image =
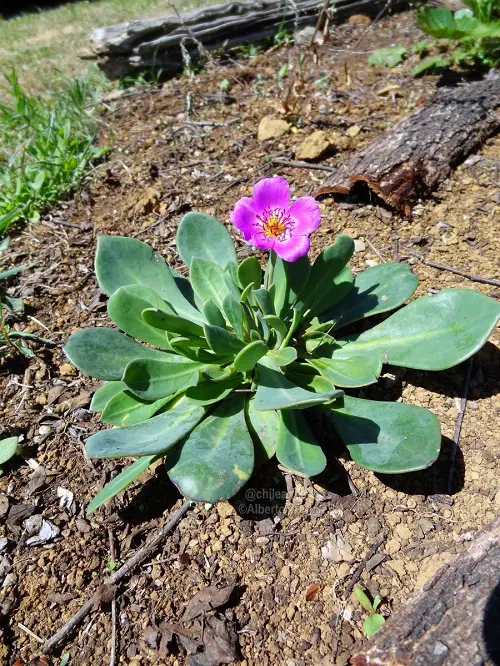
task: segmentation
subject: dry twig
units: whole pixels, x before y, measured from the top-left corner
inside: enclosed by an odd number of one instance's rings
[[[293,168],[302,168],[314,170],[320,170],[330,172],[335,172],[338,170],[336,168],[325,165],[310,163],[302,161],[279,159],[281,158],[276,158],[272,160],[272,163]]]
[[[452,443],[452,447],[450,457],[450,466],[448,480],[448,494],[451,495],[452,489],[454,469],[457,451],[459,443],[460,435],[465,413],[467,402],[467,398],[473,362],[473,356],[468,361],[460,405],[460,409],[458,414],[454,433]]]

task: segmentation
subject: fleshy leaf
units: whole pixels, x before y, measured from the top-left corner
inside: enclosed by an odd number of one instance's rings
[[[153,288],[163,299],[168,300],[168,287],[174,281],[169,268],[161,256],[156,253],[149,245],[136,239],[118,236],[99,236],[95,261],[95,270],[98,282],[103,291],[110,297],[120,287],[136,284]]]
[[[237,354],[246,344],[230,332],[222,328],[214,326],[207,326],[204,327],[205,336],[210,347],[216,355],[223,356],[231,354]]]
[[[393,365],[425,370],[442,370],[456,365],[468,358],[482,347],[500,318],[500,305],[493,300],[476,291],[468,289],[452,289],[440,291],[436,296],[425,296],[412,302],[375,327],[363,333],[336,341],[339,345],[344,345],[338,356],[366,354],[372,355],[382,354],[384,362]]]
[[[264,316],[269,316],[275,315],[275,311],[272,298],[270,293],[267,289],[261,288],[253,291],[252,290],[252,294],[255,298]]]
[[[440,449],[441,438],[439,421],[433,413],[419,406],[401,403],[373,401],[344,396],[343,400],[327,408],[322,407],[322,411],[327,414],[337,432],[346,445],[354,461],[361,466],[376,472],[392,474],[419,470],[427,468],[437,459]]]
[[[193,404],[187,398],[182,398],[167,411],[142,422],[122,428],[112,428],[99,431],[86,440],[86,449],[90,458],[112,458],[124,456],[140,456],[164,453],[189,433],[203,418],[206,412],[203,406]]]
[[[311,358],[307,359],[308,363],[319,371],[321,375],[335,385],[344,388],[353,388],[365,386],[376,383],[381,372],[382,366],[382,356],[374,354],[373,356],[365,355],[342,358]]]
[[[137,284],[118,288],[110,297],[107,308],[109,317],[121,330],[135,338],[154,345],[163,349],[170,349],[166,335],[155,328],[141,317],[141,312],[147,308],[157,308],[161,310],[170,310],[170,308],[154,289]]]
[[[207,321],[209,325],[217,326],[222,328],[226,328],[226,323],[224,318],[220,310],[214,303],[210,298],[204,304],[203,311]]]
[[[325,393],[314,393],[295,385],[287,379],[279,369],[268,361],[265,366],[262,362],[256,365],[257,372],[255,379],[258,387],[255,396],[255,409],[262,411],[272,410],[303,409],[317,405],[332,402],[343,395],[343,391],[334,389]]]
[[[418,279],[408,264],[400,263],[388,263],[371,267],[363,271],[355,277],[353,287],[344,300],[335,307],[322,312],[317,318],[319,322],[325,322],[332,321],[336,329],[363,318],[391,310],[401,305],[413,295],[418,285]]]
[[[333,244],[323,250],[313,264],[309,278],[301,290],[297,304],[303,312],[310,310],[309,316],[313,316],[333,306],[345,297],[350,290],[348,286],[350,270],[348,273],[345,268],[354,251],[354,241],[348,236],[340,235]]]
[[[278,433],[276,455],[280,463],[289,469],[309,477],[319,474],[325,469],[327,461],[322,449],[315,439],[302,413],[297,410],[288,410],[280,412],[280,425]]]
[[[222,223],[213,217],[200,213],[192,212],[185,215],[179,224],[176,241],[178,251],[184,263],[190,268],[193,257],[199,257],[214,262],[224,269],[230,263],[236,263],[236,254],[232,240],[229,233]]]
[[[243,331],[244,311],[239,299],[232,295],[227,295],[223,301],[223,308],[224,314],[230,326],[234,331],[238,338],[243,338]]]
[[[234,365],[235,369],[241,372],[247,372],[252,370],[260,359],[268,353],[268,347],[263,341],[253,341],[246,346],[235,356]]]
[[[190,267],[190,279],[194,290],[204,302],[210,299],[222,312],[224,298],[230,293],[225,279],[223,270],[217,263],[204,259],[198,257],[194,257]]]
[[[368,638],[376,634],[381,627],[385,624],[385,619],[382,615],[377,613],[373,613],[368,616],[365,620],[363,624],[363,628],[365,633]]]
[[[212,503],[232,497],[243,487],[252,474],[254,463],[253,443],[246,425],[244,411],[244,394],[235,393],[228,398],[216,409],[213,415],[208,417],[177,446],[166,459],[167,470],[170,478],[184,496],[190,499]]]
[[[270,359],[275,365],[280,367],[288,365],[296,360],[297,356],[297,350],[293,347],[286,347],[270,351],[268,355]]]
[[[286,262],[272,253],[270,260],[274,265],[274,269],[272,285],[276,315],[281,318],[287,318],[291,308],[297,300],[299,293],[303,292],[304,288],[307,283],[311,269],[309,259],[307,255],[301,257],[294,262]]]
[[[265,315],[264,319],[270,329],[273,329],[276,333],[276,339],[277,337],[276,346],[279,347],[286,336],[288,331],[288,328],[283,320],[273,315]]]
[[[243,290],[248,286],[253,284],[253,288],[256,289],[260,288],[262,281],[262,270],[259,262],[257,258],[253,256],[246,258],[246,259],[238,265],[237,273],[240,284]]]
[[[121,381],[109,381],[103,383],[95,392],[92,398],[89,411],[94,412],[102,412],[109,401],[117,394],[125,390],[126,389],[125,384]]]
[[[236,373],[225,379],[213,381],[200,382],[195,386],[189,388],[186,392],[186,396],[193,404],[208,405],[218,402],[224,399],[238,386],[242,383],[243,379],[242,374]]]
[[[276,454],[277,436],[280,423],[279,413],[273,410],[267,411],[260,411],[255,408],[254,396],[247,401],[246,416],[249,431],[254,441],[255,451],[256,465],[264,464]]]
[[[104,486],[89,504],[86,511],[87,515],[92,514],[96,509],[130,485],[134,481],[156,461],[162,455],[155,455],[153,456],[143,456],[127,467]]]
[[[332,383],[318,373],[312,366],[301,363],[293,363],[286,367],[285,370],[287,377],[295,384],[315,393],[327,393],[335,388]]]
[[[182,389],[194,385],[198,382],[199,372],[207,366],[181,357],[173,357],[176,359],[168,362],[146,359],[140,359],[132,361],[126,366],[123,376],[123,381],[131,392],[143,399],[153,401],[173,394]]]
[[[146,324],[154,329],[166,331],[182,336],[190,336],[201,337],[204,333],[202,326],[196,323],[172,313],[166,312],[159,309],[146,308],[142,310],[142,319]]]
[[[155,401],[146,401],[133,395],[130,391],[125,390],[117,394],[111,398],[104,408],[101,415],[101,422],[120,427],[130,426],[150,418],[155,414],[171,400],[173,396],[168,396]]]
[[[129,362],[135,359],[148,359],[162,361],[169,358],[169,353],[149,348],[137,342],[120,332],[109,328],[100,327],[83,329],[71,335],[64,348],[64,352],[72,363],[80,370],[89,376],[107,380],[121,380],[126,366]]]
[[[16,454],[19,440],[19,437],[13,436],[15,437],[10,437],[0,440],[0,465],[6,462],[12,458]]]

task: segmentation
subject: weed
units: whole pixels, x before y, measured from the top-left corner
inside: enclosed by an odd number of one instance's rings
[[[363,624],[363,629],[367,637],[373,636],[382,626],[385,622],[385,618],[381,614],[376,612],[382,600],[381,595],[376,595],[372,602],[364,591],[357,585],[354,590],[355,595],[358,601],[364,609],[368,611],[369,615],[365,620]]]

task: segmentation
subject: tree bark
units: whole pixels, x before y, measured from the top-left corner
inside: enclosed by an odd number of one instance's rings
[[[314,194],[349,193],[356,183],[364,182],[375,193],[390,206],[409,214],[409,203],[418,196],[427,195],[449,176],[452,170],[483,143],[485,139],[495,134],[500,129],[500,75],[496,73],[486,79],[457,88],[437,96],[422,109],[400,122],[376,138],[367,146],[356,152],[347,163],[326,179],[325,184]]]
[[[293,32],[306,25],[314,25],[324,4],[323,0],[296,0],[289,2],[282,0],[250,0],[228,2],[177,14],[129,22],[97,29],[91,36],[92,49],[99,66],[110,78],[116,79],[128,73],[154,67],[168,74],[175,73],[183,68],[183,48],[191,58],[198,58],[200,49],[210,50],[222,47],[227,48],[246,42],[260,42],[276,33],[279,26]],[[376,15],[386,7],[393,10],[409,6],[409,0],[339,0],[334,4],[333,21],[339,22],[354,14]]]
[[[445,565],[415,594],[395,613],[369,643],[368,647],[350,660],[351,666],[483,666],[500,664],[500,518],[478,533],[469,549]]]

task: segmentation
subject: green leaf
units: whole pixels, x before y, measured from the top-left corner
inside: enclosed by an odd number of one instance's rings
[[[325,469],[327,463],[326,458],[321,448],[315,439],[302,413],[297,410],[280,411],[280,425],[278,433],[276,455],[280,463],[289,469],[309,477],[319,474]]]
[[[2,272],[0,272],[0,281],[5,280],[23,271],[29,267],[29,265],[20,265],[22,266],[15,267]]]
[[[382,366],[382,359],[381,355],[362,355],[360,356],[351,356],[344,358],[310,358],[306,360],[310,365],[318,370],[320,374],[336,386],[344,388],[355,388],[369,385],[377,382],[381,372]]]
[[[420,28],[426,33],[438,39],[459,39],[463,34],[458,28],[452,12],[448,9],[443,7],[423,7],[417,14],[417,22]]]
[[[155,401],[146,401],[135,396],[129,391],[124,390],[111,398],[104,408],[101,415],[101,422],[121,427],[129,426],[148,419],[154,415],[172,399],[170,395]]]
[[[204,335],[203,327],[198,324],[189,320],[172,313],[166,312],[160,309],[147,308],[142,310],[142,319],[148,326],[182,336],[191,336],[200,337]]]
[[[213,415],[207,418],[173,450],[166,460],[167,470],[170,478],[184,496],[193,500],[212,503],[232,497],[242,488],[251,476],[254,464],[254,453],[252,440],[246,426],[244,411],[244,394],[235,393],[225,400],[216,410]]]
[[[164,349],[171,349],[165,334],[159,331],[141,317],[141,312],[147,308],[158,308],[162,310],[169,310],[170,308],[154,289],[137,284],[118,288],[111,296],[108,302],[108,315],[115,324],[126,333],[138,339]]]
[[[224,299],[228,295],[229,291],[223,270],[217,263],[204,259],[198,257],[194,257],[190,269],[190,278],[193,288],[203,301],[211,300],[222,312]]]
[[[399,45],[392,47],[384,47],[372,52],[368,58],[368,63],[373,66],[383,66],[391,68],[396,66],[402,62],[407,54],[407,49]]]
[[[118,236],[99,236],[95,261],[95,270],[98,282],[104,292],[110,297],[120,287],[136,284],[153,288],[163,299],[168,300],[168,286],[173,282],[173,278],[167,265],[161,257],[147,244],[136,239]]]
[[[286,336],[288,331],[286,324],[279,318],[273,315],[265,315],[264,320],[270,329],[273,329],[276,333],[277,340],[276,342],[276,346],[279,347]]]
[[[280,418],[278,412],[272,410],[268,411],[260,411],[255,408],[255,401],[253,396],[247,401],[246,412],[247,426],[254,442],[255,448],[256,465],[263,464],[272,458],[276,453],[277,439],[277,435],[280,423]]]
[[[176,241],[178,251],[184,263],[190,268],[193,258],[197,257],[211,261],[224,268],[230,263],[237,263],[236,254],[232,240],[226,228],[214,217],[195,212],[191,212],[185,215],[179,224]]]
[[[294,409],[303,409],[317,405],[332,402],[343,395],[343,391],[333,389],[326,393],[314,393],[295,385],[286,378],[278,368],[267,362],[266,366],[262,362],[257,364],[255,380],[257,384],[254,407],[260,411]]]
[[[320,322],[333,321],[336,329],[369,316],[392,310],[401,305],[412,296],[418,285],[418,279],[408,264],[388,263],[371,267],[362,272],[355,277],[353,287],[344,300],[335,307],[322,312],[316,319]]]
[[[237,299],[232,295],[227,295],[223,301],[223,310],[226,318],[230,326],[234,331],[238,338],[243,338],[243,331],[244,311],[238,297]]]
[[[226,323],[224,318],[220,310],[214,303],[210,298],[204,303],[203,310],[204,314],[208,324],[222,328],[226,328]]]
[[[330,407],[321,409],[329,417],[336,431],[347,446],[354,461],[361,466],[376,472],[391,474],[414,471],[427,468],[437,459],[440,449],[441,438],[439,421],[433,413],[421,407],[402,403],[372,401],[345,396],[343,400]]]
[[[382,354],[384,362],[393,365],[425,370],[442,370],[456,365],[468,358],[482,347],[500,318],[500,305],[493,300],[476,291],[468,289],[450,289],[440,291],[437,295],[419,298],[395,313],[379,325],[363,333],[337,340],[338,344],[345,345],[338,355]]]
[[[252,291],[252,295],[254,296],[261,311],[264,316],[270,316],[275,315],[275,311],[272,298],[270,293],[267,289],[261,288]]]
[[[133,340],[122,333],[109,328],[100,327],[83,329],[71,335],[64,348],[65,353],[73,365],[89,376],[107,380],[121,380],[126,366],[131,360],[138,359],[164,360],[168,358],[168,353],[149,348]]]
[[[363,628],[365,633],[367,637],[370,637],[377,633],[381,627],[385,624],[385,619],[382,615],[374,613],[368,616],[365,620],[363,624]]]
[[[291,347],[285,347],[283,348],[269,351],[268,355],[270,359],[275,365],[279,367],[288,365],[297,359],[297,352],[295,348]]]
[[[235,356],[234,365],[235,369],[241,372],[247,372],[252,370],[260,359],[269,351],[267,345],[261,341],[253,341],[246,346]]]
[[[108,402],[117,394],[125,390],[125,384],[121,381],[109,381],[102,384],[95,392],[92,398],[89,410],[92,412],[102,412]]]
[[[311,270],[309,259],[307,255],[301,257],[295,262],[285,262],[272,251],[270,259],[274,266],[274,271],[272,281],[274,296],[275,311],[278,317],[283,318],[287,318],[291,309],[300,293],[304,292]],[[275,314],[273,313],[264,313],[267,314]]]
[[[262,270],[259,262],[257,258],[253,256],[246,259],[238,265],[237,273],[240,284],[243,289],[252,284],[254,289],[260,288],[262,281]]]
[[[6,462],[12,458],[16,454],[19,440],[19,437],[8,437],[0,440],[0,465]]]
[[[186,392],[186,396],[193,404],[208,405],[218,402],[224,399],[238,386],[242,383],[243,379],[242,374],[236,373],[229,377],[221,380],[200,382],[195,386],[189,388]]]
[[[199,372],[207,366],[181,357],[176,357],[170,362],[146,359],[140,359],[132,361],[126,366],[123,376],[123,380],[129,390],[135,395],[146,400],[155,400],[172,395],[180,390],[196,384],[199,378]]]
[[[301,363],[292,363],[291,365],[286,367],[285,371],[288,378],[295,384],[315,393],[327,393],[335,388],[332,383],[322,376],[313,368],[309,365]]]
[[[380,605],[382,601],[382,597],[381,596],[377,594],[374,598],[372,606],[374,611],[378,610],[377,609]]]
[[[202,363],[220,363],[232,361],[232,356],[224,357],[217,356],[205,348],[208,346],[206,340],[202,338],[196,338],[176,337],[169,340],[173,349],[180,354],[194,361]]]
[[[301,290],[297,305],[303,312],[310,310],[309,316],[312,316],[334,306],[338,302],[344,298],[350,290],[344,284],[349,281],[350,270],[345,268],[354,251],[354,241],[348,236],[340,235],[333,244],[323,250],[314,263],[309,278]]]
[[[96,509],[130,485],[134,481],[156,461],[163,456],[159,455],[143,456],[126,468],[105,485],[89,504],[86,511],[87,515],[92,514]]]
[[[362,607],[370,613],[374,610],[372,604],[372,603],[364,591],[357,585],[356,585],[354,589],[355,596]]]
[[[232,354],[237,354],[246,344],[230,332],[220,327],[206,325],[204,328],[205,337],[211,349],[219,356],[224,356]]]
[[[92,458],[113,458],[125,456],[139,456],[163,454],[189,433],[204,417],[206,412],[204,407],[192,403],[186,398],[181,398],[177,403],[163,413],[141,422],[127,427],[102,430],[91,436],[86,442],[87,455]]]
[[[441,56],[428,56],[419,62],[411,71],[412,76],[416,77],[425,72],[428,71],[434,72],[441,69],[446,68],[450,66],[450,61],[448,58]]]

